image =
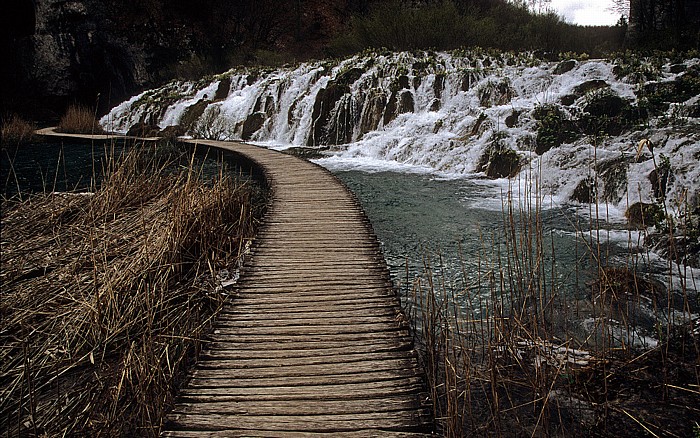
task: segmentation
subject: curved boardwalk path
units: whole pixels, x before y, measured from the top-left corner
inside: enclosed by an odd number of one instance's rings
[[[234,151],[252,160],[264,169],[272,194],[271,204],[235,296],[221,314],[209,343],[169,419],[164,437],[256,436],[417,436],[431,429],[431,420],[421,398],[422,388],[416,356],[391,286],[387,268],[367,219],[355,199],[337,179],[319,166],[291,156],[249,145],[228,142],[198,141],[204,144]]]

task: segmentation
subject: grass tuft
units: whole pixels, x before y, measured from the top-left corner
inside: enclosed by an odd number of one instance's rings
[[[104,131],[97,121],[95,113],[86,107],[75,104],[69,106],[66,112],[60,121],[58,128],[58,132],[77,134],[103,134]]]
[[[14,145],[31,141],[34,134],[35,129],[34,125],[15,114],[13,114],[3,121],[0,130],[0,145],[6,146],[7,145]]]

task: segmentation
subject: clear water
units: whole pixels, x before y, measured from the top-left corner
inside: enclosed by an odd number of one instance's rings
[[[99,143],[71,142],[28,143],[17,147],[0,150],[0,183],[2,187],[2,195],[7,198],[23,193],[34,193],[91,190],[101,182],[105,164],[109,157],[123,153],[129,146],[122,142]],[[195,166],[200,172],[202,178],[213,178],[219,173],[220,163],[225,162],[228,170],[235,176],[245,179],[251,178],[251,170],[247,167],[238,165],[231,156],[220,151],[199,145],[196,150],[186,146],[180,146],[173,151],[184,152],[180,165],[187,166],[194,152]]]

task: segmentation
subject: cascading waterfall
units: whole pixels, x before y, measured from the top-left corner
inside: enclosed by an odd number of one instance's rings
[[[697,207],[700,196],[700,108],[700,59],[689,59],[680,64],[656,64],[646,59],[632,70],[624,59],[546,62],[530,54],[471,52],[366,53],[343,60],[306,63],[294,68],[266,69],[238,69],[196,82],[176,82],[138,95],[115,108],[100,121],[107,130],[126,133],[133,124],[144,123],[164,128],[178,124],[187,135],[205,138],[252,141],[271,147],[304,146],[328,149],[328,157],[320,161],[330,167],[351,163],[413,166],[451,175],[482,175],[494,179],[526,175],[528,180],[538,180],[543,194],[556,203],[604,201],[619,218],[632,203],[682,199]]]

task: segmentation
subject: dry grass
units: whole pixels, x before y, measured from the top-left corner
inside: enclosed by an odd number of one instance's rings
[[[214,183],[203,184],[192,169],[178,172],[131,152],[117,162],[109,163],[103,184],[94,194],[42,194],[3,209],[2,284],[0,343],[0,422],[3,436],[157,436],[178,384],[201,347],[201,338],[226,299],[225,291],[217,288],[217,275],[224,269],[234,271],[254,231],[257,192],[247,184],[235,183],[222,173]]]
[[[66,112],[62,117],[59,123],[57,131],[62,133],[85,134],[103,134],[104,131],[99,124],[93,111],[86,107],[75,104],[69,106]]]
[[[700,424],[700,323],[687,304],[698,297],[694,285],[684,285],[680,296],[674,297],[670,287],[641,275],[641,257],[629,260],[629,267],[611,267],[605,262],[604,249],[592,239],[597,229],[583,234],[580,260],[587,259],[594,272],[594,282],[579,285],[589,296],[575,296],[560,283],[561,276],[556,272],[554,243],[545,231],[539,204],[516,208],[509,198],[504,204],[502,233],[482,237],[482,249],[472,256],[478,260],[478,272],[464,272],[461,290],[448,286],[456,283],[435,267],[426,255],[423,275],[414,282],[409,300],[417,345],[422,359],[439,429],[446,437],[477,436],[691,436]],[[639,320],[648,317],[649,308],[655,312],[654,328],[659,344],[650,348],[640,348]],[[669,265],[669,285],[675,270]]]
[[[7,145],[14,145],[31,141],[34,134],[35,128],[33,124],[21,118],[20,116],[14,114],[3,120],[2,126],[0,129],[0,144],[4,146]]]

